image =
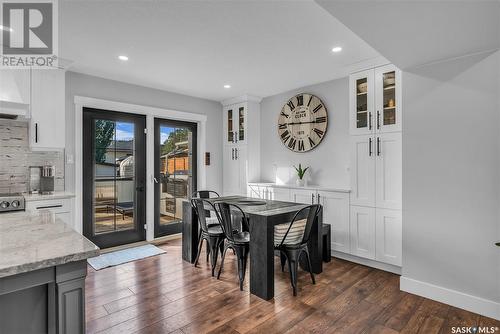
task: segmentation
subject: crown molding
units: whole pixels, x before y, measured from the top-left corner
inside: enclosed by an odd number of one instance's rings
[[[254,102],[259,103],[263,100],[261,99],[263,98],[246,94],[241,96],[223,100],[220,103],[224,106],[226,106],[238,103],[247,102]]]

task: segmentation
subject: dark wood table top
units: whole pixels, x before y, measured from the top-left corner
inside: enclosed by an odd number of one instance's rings
[[[225,196],[227,197],[210,198],[209,201],[213,203],[220,202],[225,202],[239,206],[245,214],[251,215],[249,214],[264,216],[271,216],[290,213],[291,212],[296,212],[308,205],[304,204],[290,202],[277,201],[261,199],[257,199],[243,196]]]

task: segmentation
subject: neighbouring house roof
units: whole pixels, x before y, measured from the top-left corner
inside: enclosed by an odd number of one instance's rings
[[[133,140],[126,141],[120,140],[115,141],[113,140],[110,144],[107,149],[111,150],[124,151],[128,151],[128,150],[132,151],[133,149]]]

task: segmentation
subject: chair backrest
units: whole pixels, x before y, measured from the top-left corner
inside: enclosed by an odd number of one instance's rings
[[[211,198],[211,195],[215,195],[212,197],[220,197],[220,196],[216,191],[208,190],[198,190],[200,191],[195,191],[192,195],[193,198],[199,197],[200,198],[206,199]]]
[[[208,227],[206,219],[207,217],[207,211],[214,211],[217,219],[218,219],[220,224],[220,218],[216,211],[216,210],[213,204],[209,201],[205,199],[201,198],[193,198],[192,200],[191,198],[191,203],[196,212],[202,231],[207,232],[208,232]],[[207,207],[211,209],[207,210]]]
[[[317,217],[321,209],[322,208],[320,204],[313,204],[315,205],[310,205],[303,208],[296,213],[293,218],[289,225],[287,230],[279,244],[281,246],[286,243],[287,238],[294,224],[304,219],[304,215],[306,221],[301,242],[300,244],[308,243],[312,227],[312,225]]]
[[[234,241],[234,234],[237,233],[242,232],[242,221],[247,221],[247,217],[240,207],[236,205],[223,202],[217,202],[215,204],[219,214],[222,228],[226,237],[230,241]]]

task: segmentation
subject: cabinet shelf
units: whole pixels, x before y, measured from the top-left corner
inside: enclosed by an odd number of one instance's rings
[[[395,85],[391,85],[391,86],[384,87],[384,90],[391,90],[395,89],[396,86]]]
[[[367,92],[360,92],[362,93],[357,93],[357,96],[362,96],[367,95]]]
[[[357,114],[362,114],[367,113],[367,110],[363,111],[358,111]]]
[[[391,107],[384,107],[384,110],[389,110],[397,108],[395,107],[397,106],[393,106]]]

